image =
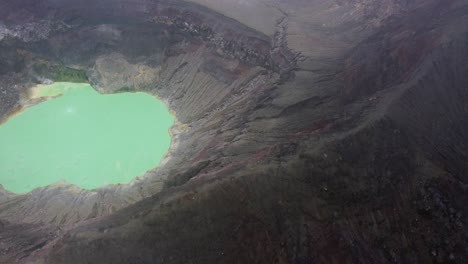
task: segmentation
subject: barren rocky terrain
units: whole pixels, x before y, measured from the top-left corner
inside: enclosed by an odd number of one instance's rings
[[[0,263],[56,264],[109,263],[115,264],[176,263],[468,263],[467,236],[468,116],[468,0],[148,0],[1,0],[0,5],[0,120],[28,105],[27,92],[36,84],[51,81],[89,82],[100,93],[143,91],[162,98],[176,117],[171,148],[163,164],[125,185],[112,185],[88,192],[62,182],[24,194],[12,194],[0,188]]]

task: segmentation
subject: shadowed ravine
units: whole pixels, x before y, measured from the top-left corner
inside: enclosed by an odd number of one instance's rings
[[[89,82],[99,93],[144,92],[162,99],[177,117],[171,129],[172,141],[168,154],[159,167],[144,174],[129,184],[85,190],[61,182],[19,196],[0,189],[0,263],[68,264],[83,263],[266,263],[467,263],[466,234],[468,147],[468,2],[464,0],[292,0],[288,1],[266,0],[5,0],[0,3],[0,117],[4,117],[25,106],[24,96],[40,82]]]

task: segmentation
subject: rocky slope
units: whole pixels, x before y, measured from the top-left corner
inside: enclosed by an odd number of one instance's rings
[[[89,81],[100,93],[143,91],[162,98],[177,117],[171,149],[162,165],[126,185],[107,186],[93,191],[86,191],[62,182],[21,195],[0,190],[0,263],[393,263],[467,263],[466,230],[468,151],[468,65],[468,2],[461,0],[349,0],[262,0],[202,0],[178,1],[160,0],[4,0],[0,5],[0,117],[4,118],[28,104],[26,95],[30,87],[45,81]]]

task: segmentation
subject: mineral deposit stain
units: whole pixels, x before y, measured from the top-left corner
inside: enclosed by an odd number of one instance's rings
[[[55,84],[36,88],[33,97],[50,97],[51,99],[31,107],[16,115],[0,126],[0,182],[7,190],[18,193],[28,192],[38,187],[50,185],[62,179],[85,189],[91,189],[109,184],[127,183],[135,177],[143,174],[148,170],[157,166],[169,147],[170,143],[169,127],[173,124],[173,119],[163,103],[150,95],[142,93],[127,93],[104,95],[98,93],[87,84],[55,83]]]

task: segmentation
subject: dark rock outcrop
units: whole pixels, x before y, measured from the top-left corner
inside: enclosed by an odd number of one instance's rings
[[[25,95],[36,83],[47,81],[88,81],[101,93],[143,91],[162,98],[177,117],[171,149],[162,165],[126,185],[107,186],[90,192],[61,182],[26,194],[14,194],[0,190],[0,263],[389,263],[467,263],[466,231],[468,152],[468,78],[468,3],[463,0],[352,0],[231,1],[199,0],[184,1],[154,0],[7,0],[0,3],[0,116],[4,118],[28,104]],[[272,15],[243,21],[243,12]]]

